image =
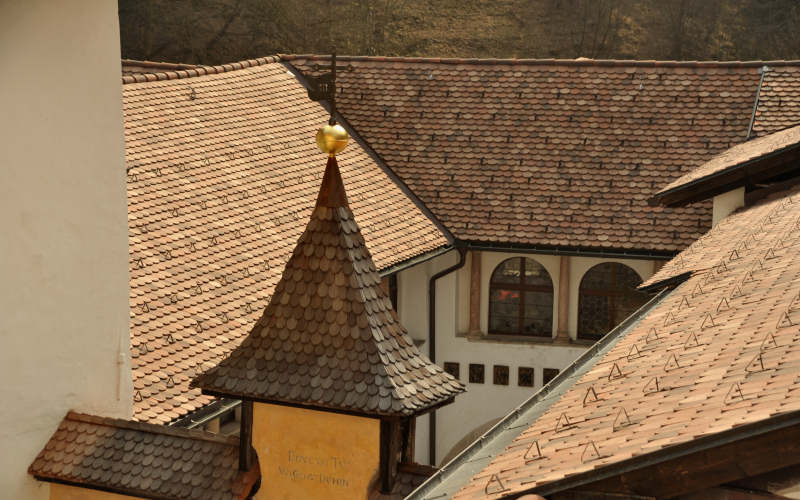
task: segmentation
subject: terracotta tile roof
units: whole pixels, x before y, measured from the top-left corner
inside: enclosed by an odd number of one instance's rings
[[[753,126],[753,134],[762,135],[774,132],[800,123],[800,66],[794,65],[782,65],[774,63],[765,63],[769,68],[765,75],[759,97],[757,110]]]
[[[315,209],[289,260],[261,318],[243,342],[215,367],[198,377],[192,384],[211,394],[261,401],[273,401],[373,415],[413,415],[448,401],[465,390],[463,384],[421,354],[399,320],[386,293],[380,285],[381,280],[349,207],[336,159],[329,158]]]
[[[353,72],[340,72],[337,105],[346,118],[450,230],[461,240],[557,247],[673,252],[683,248],[709,229],[711,217],[708,202],[677,209],[648,207],[647,200],[652,192],[746,138],[760,78],[757,70],[763,63],[689,63],[574,60],[447,60],[411,58],[339,57],[340,63],[354,66]],[[323,57],[296,55],[282,58],[307,73]]]
[[[557,380],[556,385],[564,383],[562,392],[548,387],[532,398],[533,406],[520,408],[494,433],[499,441],[477,444],[475,455],[485,455],[491,444],[496,451],[487,467],[478,470],[454,498],[496,498],[531,490],[539,493],[549,484],[568,477],[573,478],[659,450],[800,409],[798,368],[800,360],[800,261],[796,257],[800,248],[800,186],[727,217],[696,244],[683,252],[664,269],[661,278],[690,271],[693,275],[632,323],[597,347],[596,355],[585,359],[571,381]],[[419,495],[411,498],[434,498],[429,490],[429,496]]]
[[[202,432],[86,415],[69,412],[29,468],[29,473],[41,480],[66,483],[140,497],[182,500],[243,499],[249,494],[258,476],[258,464],[246,473],[238,471],[238,439],[225,438]]]
[[[319,161],[313,133],[329,118],[324,108],[308,100],[307,93],[285,66],[269,58],[216,67],[123,77],[123,107],[125,122],[131,282],[131,332],[135,419],[165,424],[201,407],[214,399],[188,387],[190,379],[215,364],[240,343],[263,311],[310,213],[323,171],[322,164],[309,169],[309,160]],[[341,155],[342,173],[349,187],[353,211],[378,269],[384,269],[447,245],[447,240],[367,153],[355,142]]]
[[[678,190],[692,184],[705,181],[709,182],[719,173],[735,168],[752,161],[796,146],[800,143],[800,126],[795,126],[784,130],[762,136],[734,146],[715,156],[705,163],[659,190],[653,197],[657,198],[666,193]],[[797,98],[800,99],[800,92]]]

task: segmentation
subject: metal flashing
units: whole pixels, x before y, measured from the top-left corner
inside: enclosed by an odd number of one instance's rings
[[[449,498],[487,465],[495,455],[503,451],[508,444],[551,406],[567,390],[622,338],[636,326],[641,318],[670,294],[671,290],[664,290],[649,301],[592,346],[548,383],[527,400],[513,410],[490,429],[455,457],[409,495],[405,500],[436,500]]]

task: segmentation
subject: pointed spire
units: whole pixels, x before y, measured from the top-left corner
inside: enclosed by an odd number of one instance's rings
[[[348,202],[344,186],[335,156],[329,156],[315,207],[327,207],[332,208],[345,207],[349,208]]]
[[[373,416],[412,416],[447,403],[465,389],[461,383],[422,355],[400,322],[386,293],[380,285],[381,280],[348,204],[345,189],[334,154],[343,148],[347,133],[337,125],[323,127],[317,137],[320,149],[329,154],[315,209],[289,260],[262,316],[242,343],[218,365],[196,378],[192,384],[209,394],[262,402],[290,404]]]

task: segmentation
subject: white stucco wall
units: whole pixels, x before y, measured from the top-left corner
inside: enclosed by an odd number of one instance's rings
[[[457,397],[454,403],[437,411],[437,458],[440,462],[454,445],[468,433],[494,419],[503,416],[543,386],[543,368],[563,369],[586,349],[587,344],[555,344],[524,340],[512,341],[470,340],[464,335],[468,329],[470,268],[471,258],[468,254],[466,266],[438,280],[436,309],[437,363],[441,366],[446,362],[459,362],[461,379],[467,386],[468,392]],[[450,253],[401,272],[398,276],[398,311],[401,320],[414,338],[428,340],[428,278],[437,272],[456,263],[457,252]],[[486,331],[488,320],[488,292],[491,273],[498,264],[508,258],[520,256],[536,259],[550,273],[554,288],[553,336],[557,329],[560,256],[488,252],[483,252],[481,260],[481,302],[480,323],[482,331]],[[577,331],[578,291],[581,278],[592,266],[605,262],[620,262],[633,268],[644,281],[653,273],[653,261],[647,260],[582,257],[570,257],[569,288],[570,299],[568,311],[569,336],[574,340]],[[422,463],[428,463],[428,416],[417,419],[416,460]],[[516,383],[519,366],[534,367],[534,388],[520,387]],[[485,382],[481,384],[468,383],[469,363],[480,363],[484,365]],[[493,365],[509,366],[509,386],[493,385]],[[427,354],[428,342],[420,347]]]
[[[745,205],[745,187],[741,187],[713,197],[712,223],[712,227],[717,225],[722,220],[737,209]]]
[[[29,477],[25,471],[69,409],[128,418],[132,413],[132,390],[128,352],[128,253],[123,130],[121,103],[119,28],[115,0],[27,0],[0,2],[0,64],[4,69],[0,84],[0,277],[0,401],[0,498],[48,498],[48,486]],[[126,354],[120,366],[118,353]]]

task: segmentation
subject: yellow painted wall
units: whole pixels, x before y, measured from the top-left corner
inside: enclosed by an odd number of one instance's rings
[[[253,445],[257,453],[262,475],[261,487],[255,498],[277,500],[301,499],[352,500],[365,499],[371,482],[377,477],[379,465],[380,435],[380,421],[375,419],[276,405],[254,403],[253,414]]]
[[[83,488],[65,485],[55,483],[51,483],[50,488],[50,500],[123,500],[138,499],[141,497],[136,497]]]

